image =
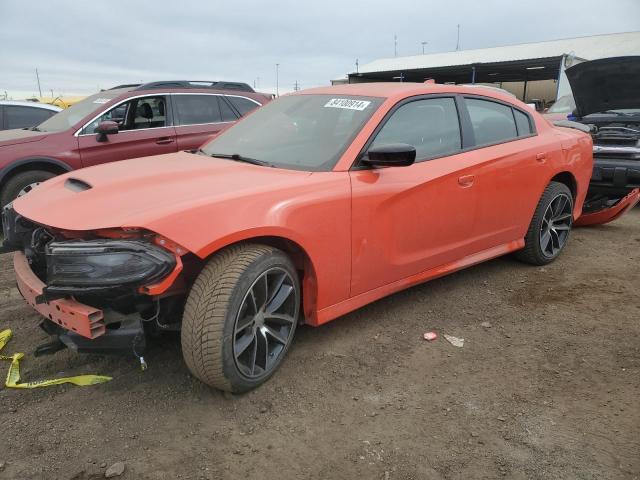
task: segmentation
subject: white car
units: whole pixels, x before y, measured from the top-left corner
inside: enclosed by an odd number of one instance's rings
[[[0,100],[0,130],[16,129],[32,127],[38,125],[58,112],[62,110],[61,108],[53,105],[35,102],[25,101],[20,101]]]

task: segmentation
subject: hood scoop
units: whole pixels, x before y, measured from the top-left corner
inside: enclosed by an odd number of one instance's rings
[[[65,188],[75,192],[79,192],[88,190],[92,188],[92,186],[86,182],[82,180],[75,178],[68,178],[64,184]]]

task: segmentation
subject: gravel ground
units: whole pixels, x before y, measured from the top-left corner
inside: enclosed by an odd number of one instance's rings
[[[85,373],[112,375],[112,382],[90,387],[59,386],[30,390],[0,389],[0,479],[98,479],[116,462],[124,462],[123,479],[242,479],[246,478],[377,479],[640,479],[640,300],[640,208],[610,226],[575,230],[560,260],[544,268],[525,266],[509,258],[498,259],[389,297],[320,328],[302,327],[286,362],[271,381],[251,393],[234,397],[209,389],[191,377],[182,361],[178,336],[168,336],[155,342],[147,356],[149,368],[142,373],[133,359],[75,355],[66,351],[35,359],[32,350],[47,339],[37,326],[38,316],[24,305],[15,287],[8,254],[0,257],[0,329],[13,328],[14,338],[2,353],[27,352],[22,364],[23,379],[31,380]],[[465,338],[464,348],[455,348],[442,338],[443,333]],[[434,328],[441,336],[435,343],[424,342],[421,334]]]

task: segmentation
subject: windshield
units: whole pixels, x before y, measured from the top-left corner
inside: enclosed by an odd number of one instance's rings
[[[104,104],[123,93],[123,90],[111,90],[98,93],[88,97],[66,109],[59,112],[37,126],[38,131],[53,132],[64,131],[75,125],[81,120],[95,111],[99,111],[104,105]]]
[[[572,95],[566,95],[559,98],[547,111],[547,113],[572,113],[576,107],[574,99]]]
[[[282,97],[265,105],[204,146],[201,152],[213,156],[220,155],[224,156],[247,157],[275,167],[308,171],[330,171],[349,144],[383,101],[382,98],[339,95],[309,95],[303,94]]]

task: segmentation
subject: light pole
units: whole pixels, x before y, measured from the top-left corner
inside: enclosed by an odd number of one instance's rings
[[[279,97],[279,63],[276,63],[276,97]]]
[[[422,48],[422,53],[424,56],[425,52],[425,46],[429,43],[425,41],[423,41],[421,42]]]

